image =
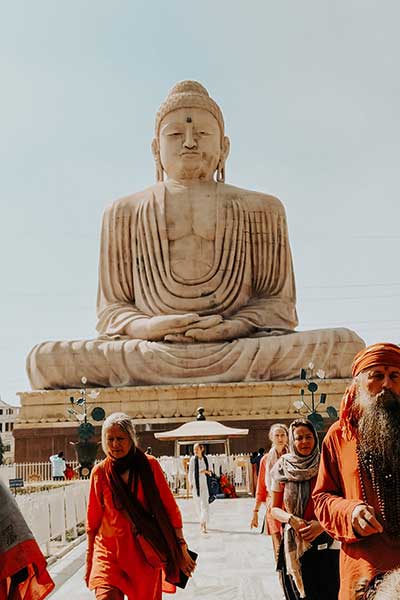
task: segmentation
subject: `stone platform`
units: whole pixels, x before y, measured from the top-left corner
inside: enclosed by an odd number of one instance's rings
[[[156,441],[153,433],[174,428],[181,423],[193,419],[199,406],[204,407],[207,419],[217,420],[229,426],[250,428],[249,437],[231,441],[232,452],[249,452],[261,446],[266,447],[268,430],[271,424],[278,421],[287,423],[300,415],[293,405],[294,401],[300,398],[300,391],[307,383],[299,379],[290,381],[168,385],[109,388],[95,388],[100,393],[95,401],[88,403],[88,415],[96,405],[103,407],[107,416],[113,412],[122,411],[130,415],[134,421],[142,448],[151,445],[156,454],[173,454],[173,443]],[[39,391],[20,392],[21,408],[14,431],[16,442],[16,462],[47,460],[50,455],[63,449],[69,459],[74,457],[73,449],[68,442],[77,440],[77,422],[68,419],[69,396],[79,397],[79,389]],[[326,379],[318,381],[317,399],[320,393],[328,394],[326,404],[339,408],[341,398],[350,379]],[[310,405],[311,395],[306,390],[305,399]],[[96,428],[96,434],[100,432],[101,422]],[[331,424],[326,416],[326,425]]]

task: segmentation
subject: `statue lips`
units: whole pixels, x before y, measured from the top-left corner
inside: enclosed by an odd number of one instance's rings
[[[183,152],[179,155],[182,157],[198,157],[200,156],[200,152],[194,151],[189,151],[187,152]]]

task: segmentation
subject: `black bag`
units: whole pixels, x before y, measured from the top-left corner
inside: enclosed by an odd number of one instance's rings
[[[319,551],[329,549],[332,544],[333,544],[334,540],[335,539],[331,536],[325,531],[323,531],[320,535],[311,542],[312,546],[311,551]]]
[[[208,502],[211,503],[216,499],[216,495],[219,493],[220,489],[219,483],[219,479],[214,473],[210,475],[207,475],[207,484],[208,488],[209,496]]]

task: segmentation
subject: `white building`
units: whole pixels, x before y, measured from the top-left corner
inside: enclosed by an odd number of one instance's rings
[[[18,407],[10,405],[0,399],[0,436],[4,446],[5,446],[5,452],[3,458],[3,463],[10,463],[14,462],[14,451],[15,445],[13,433],[14,424],[19,411]]]

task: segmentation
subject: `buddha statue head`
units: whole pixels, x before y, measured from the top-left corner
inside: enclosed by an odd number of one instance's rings
[[[217,182],[224,182],[225,176],[225,162],[229,153],[229,138],[224,135],[224,120],[221,110],[202,85],[194,81],[184,81],[175,85],[171,90],[156,115],[155,134],[152,144],[152,150],[156,165],[156,171],[157,181],[163,181],[165,172],[170,179],[196,181],[212,181],[216,172]]]

